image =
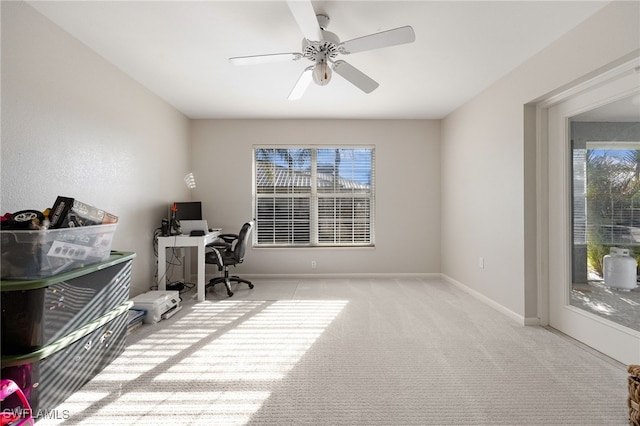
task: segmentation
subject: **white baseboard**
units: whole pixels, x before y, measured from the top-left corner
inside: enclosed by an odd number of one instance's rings
[[[325,273],[291,274],[243,274],[245,273],[239,275],[248,279],[306,279],[319,278],[336,279],[343,278],[347,279],[370,278],[437,278],[441,277],[441,273]]]
[[[496,310],[511,318],[518,323],[524,326],[535,326],[540,325],[539,318],[524,317],[514,312],[507,308],[484,295],[472,289],[460,282],[442,273],[441,277],[448,282],[466,293]]]
[[[540,326],[541,324],[540,318],[536,317],[524,317],[524,323],[522,323],[526,326]]]
[[[251,274],[239,273],[238,275],[249,280],[262,279],[341,279],[384,278],[402,278],[443,279],[468,294],[496,310],[511,318],[519,324],[526,326],[535,326],[540,325],[540,320],[536,317],[524,317],[514,312],[484,295],[472,289],[460,282],[442,273],[316,273],[294,274]],[[207,281],[214,276],[207,275]]]

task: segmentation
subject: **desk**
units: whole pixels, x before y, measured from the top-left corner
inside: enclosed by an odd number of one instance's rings
[[[201,236],[197,236],[179,235],[163,237],[161,236],[157,238],[158,242],[158,290],[162,291],[166,290],[166,249],[172,247],[185,247],[189,248],[185,254],[185,280],[189,280],[191,276],[190,249],[197,246],[197,301],[205,301],[205,246],[213,242],[220,234],[222,230],[216,230]]]

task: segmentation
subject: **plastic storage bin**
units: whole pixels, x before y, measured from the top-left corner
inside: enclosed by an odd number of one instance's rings
[[[1,346],[3,355],[28,353],[46,345],[108,312],[129,299],[133,259],[136,253],[120,252],[112,252],[106,261],[44,279],[26,281],[22,280],[0,280],[1,330]]]
[[[124,351],[128,311],[133,304],[127,301],[115,309],[58,340],[33,352],[20,355],[2,356],[0,376],[13,381],[22,389],[33,411],[53,410],[73,393],[77,391]]]
[[[108,260],[110,254],[113,237],[118,224],[88,226],[45,230],[10,230],[0,231],[1,241],[0,273],[2,279],[22,279],[29,280],[52,276],[67,271]]]

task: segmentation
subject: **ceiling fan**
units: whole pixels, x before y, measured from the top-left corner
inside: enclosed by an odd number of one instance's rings
[[[279,53],[249,56],[233,57],[229,59],[233,65],[246,65],[294,60],[295,61],[305,58],[313,63],[303,71],[289,95],[288,100],[295,100],[301,98],[311,81],[323,86],[329,83],[333,72],[335,72],[364,92],[369,94],[380,85],[358,69],[341,59],[335,60],[339,54],[343,55],[408,43],[415,41],[415,34],[411,26],[405,26],[341,42],[337,35],[326,30],[330,20],[328,16],[315,13],[311,1],[289,0],[287,3],[304,37],[302,41],[302,52]]]

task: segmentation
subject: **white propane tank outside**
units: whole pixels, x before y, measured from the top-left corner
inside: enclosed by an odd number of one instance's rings
[[[630,290],[636,288],[637,284],[637,263],[635,259],[629,255],[629,250],[616,247],[610,247],[610,254],[604,256],[603,265],[603,272],[605,284],[611,287],[624,290]]]

